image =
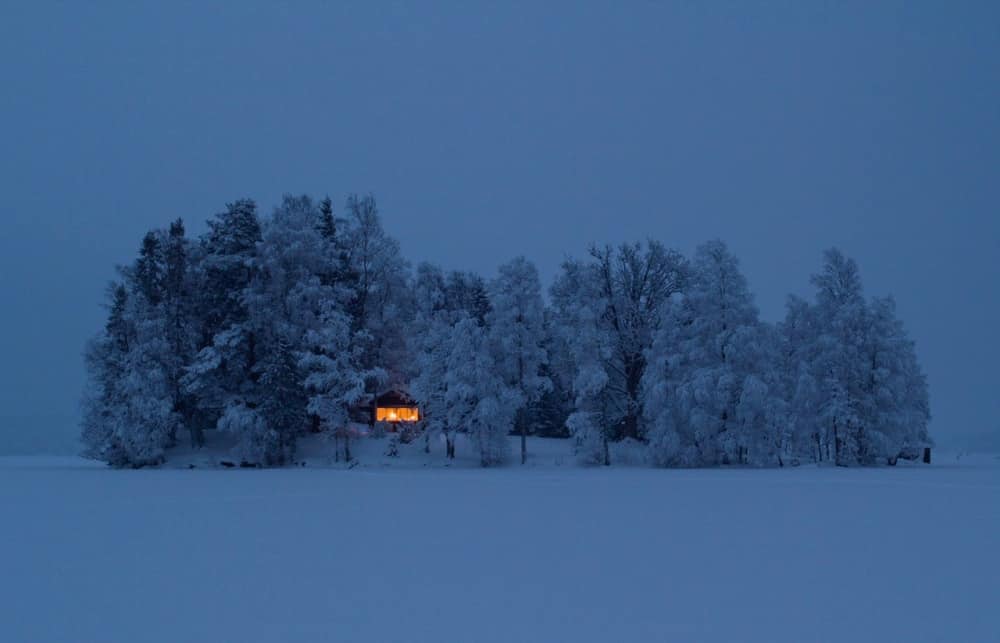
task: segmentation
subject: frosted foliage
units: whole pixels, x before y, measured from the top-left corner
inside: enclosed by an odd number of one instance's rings
[[[900,456],[915,457],[921,448],[931,443],[926,431],[930,416],[926,380],[917,362],[915,348],[895,314],[895,304],[889,297],[865,302],[857,265],[836,250],[827,251],[821,272],[812,278],[817,290],[815,305],[792,298],[782,329],[784,350],[787,355],[785,369],[789,376],[788,394],[793,441],[801,457],[845,465],[893,462]]]
[[[481,465],[492,466],[504,463],[509,458],[509,446],[505,438],[513,426],[514,406],[517,394],[506,386],[498,375],[495,362],[491,354],[485,331],[472,319],[466,318],[458,322],[451,331],[450,346],[446,359],[445,390],[444,400],[447,405],[446,417],[449,426],[469,431],[480,452]]]
[[[420,405],[420,420],[405,435],[420,433],[425,452],[442,441],[451,460],[471,443],[484,467],[507,462],[509,433],[519,434],[522,464],[528,462],[528,434],[569,435],[580,463],[651,462],[663,466],[779,466],[804,462],[874,466],[917,457],[930,442],[928,384],[892,297],[866,299],[857,264],[837,250],[828,250],[812,282],[816,294],[810,301],[790,296],[784,321],[775,326],[761,321],[738,261],[721,240],[702,244],[689,260],[656,241],[591,248],[585,258],[565,260],[549,291],[551,305],[546,309],[537,268],[523,256],[504,263],[490,281],[474,273],[421,263],[412,275],[398,243],[384,230],[374,196],[349,196],[343,216],[336,216],[332,200],[286,195],[270,215],[259,217],[253,200],[237,199],[212,218],[200,239],[187,239],[183,220],[144,234],[132,263],[120,267],[107,293],[107,320],[83,352],[87,377],[81,404],[81,436],[85,455],[121,468],[160,465],[186,433],[194,450],[210,446],[209,429],[232,435],[237,460],[272,467],[297,461],[298,438],[311,431],[327,432],[349,460],[349,427],[378,394],[391,389],[412,395]]]
[[[319,327],[323,303],[338,297],[338,291],[330,285],[322,282],[321,277],[335,269],[333,252],[318,230],[319,211],[308,197],[287,197],[264,224],[262,239],[257,248],[253,281],[243,298],[255,328],[272,332],[279,332],[297,346],[306,333]]]
[[[400,384],[408,377],[409,357],[406,350],[406,328],[412,316],[411,310],[413,305],[407,283],[409,266],[402,253],[398,242],[387,233],[383,227],[374,196],[350,196],[347,203],[347,221],[344,244],[353,295],[350,305],[355,328],[366,331],[369,341],[362,356],[361,366],[366,369],[385,368],[387,379],[394,385]]]
[[[450,349],[451,325],[446,321],[438,317],[426,318],[422,312],[417,319],[420,331],[414,334],[414,353],[416,357],[417,374],[411,383],[411,392],[420,403],[425,429],[430,435],[439,434],[450,434],[452,428],[448,422],[448,405],[446,400],[447,384],[446,378],[448,353]]]
[[[651,459],[663,465],[698,466],[718,464],[772,465],[779,462],[784,447],[780,427],[785,422],[776,351],[776,334],[759,322],[749,289],[735,258],[721,242],[713,241],[699,247],[693,260],[690,286],[684,297],[666,303],[660,328],[649,354],[649,364],[644,379],[644,395]]]
[[[338,429],[347,425],[349,408],[365,399],[365,375],[359,367],[359,342],[352,342],[349,318],[331,305],[322,316],[323,322],[318,330],[309,331],[306,342],[311,349],[302,357],[301,365],[308,374],[304,384],[311,394],[308,404],[308,411],[319,417],[325,428]]]
[[[603,428],[600,422],[601,418],[599,414],[582,411],[575,411],[567,418],[567,426],[570,431],[575,443],[575,453],[580,462],[584,464],[602,464],[606,454]]]
[[[163,361],[169,350],[161,322],[151,315],[148,303],[138,296],[128,299],[122,298],[113,316],[119,316],[119,325],[108,324],[110,329],[90,343],[86,355],[90,379],[83,402],[83,439],[86,455],[106,461],[115,466],[140,466],[160,463],[179,419],[173,410],[172,398]]]
[[[589,428],[578,437],[581,458],[587,461],[593,460],[594,430],[598,432],[604,464],[610,464],[607,442],[623,438],[638,439],[645,433],[641,384],[646,365],[646,354],[661,323],[661,307],[684,288],[688,269],[683,257],[652,240],[645,245],[625,244],[616,249],[592,247],[589,261],[566,260],[551,290],[555,322],[578,376],[574,382],[575,412],[587,414],[588,422],[573,421],[572,426]],[[594,377],[598,371],[604,371],[603,384],[599,390],[594,386],[600,380]]]
[[[601,324],[599,317],[604,304],[597,289],[598,275],[594,266],[571,260],[564,263],[562,273],[558,276],[551,293],[554,307],[554,332],[565,347],[569,363],[575,407],[566,423],[576,444],[578,457],[585,463],[598,463],[604,460],[608,426],[614,422],[620,408],[615,395],[608,389],[610,380],[608,366],[612,353],[611,336]]]
[[[262,457],[280,452],[280,435],[278,431],[270,427],[264,417],[256,409],[251,409],[239,402],[234,402],[227,406],[218,422],[218,430],[232,434],[237,438],[237,444],[232,454],[242,462],[259,463]]]
[[[521,464],[526,463],[528,458],[527,439],[530,411],[553,386],[551,380],[543,371],[548,362],[544,308],[537,268],[521,256],[501,266],[498,277],[490,284],[491,309],[487,317],[491,348],[496,361],[496,368],[510,392],[511,404],[515,419],[515,428],[521,436]]]
[[[439,267],[425,263],[418,266],[414,287],[416,315],[410,326],[409,352],[414,356],[414,375],[409,383],[410,391],[419,402],[427,449],[433,436],[444,436],[448,457],[454,457],[455,434],[469,432],[480,451],[482,465],[490,466],[507,460],[506,448],[498,445],[496,435],[510,430],[518,406],[526,399],[515,387],[516,371],[501,371],[495,358],[500,348],[499,337],[483,327],[491,313],[485,284],[478,276],[468,273],[453,272],[446,275]],[[503,405],[491,408],[491,399],[502,399]]]
[[[516,406],[521,409],[530,402],[536,401],[543,393],[551,388],[551,382],[541,374],[542,366],[548,361],[544,346],[544,306],[537,269],[532,263],[521,257],[501,266],[498,277],[491,284],[491,310],[487,321],[497,368],[506,384],[518,395]]]

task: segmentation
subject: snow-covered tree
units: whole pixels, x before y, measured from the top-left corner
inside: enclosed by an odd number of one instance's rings
[[[481,276],[472,272],[452,271],[447,274],[445,285],[445,307],[452,311],[462,311],[473,318],[481,325],[485,325],[491,310],[488,285]]]
[[[646,353],[662,320],[661,307],[676,293],[681,291],[686,280],[687,265],[682,256],[651,240],[644,248],[640,244],[624,245],[616,249],[592,247],[590,261],[567,260],[551,291],[556,323],[573,359],[575,410],[567,422],[576,435],[583,460],[610,463],[608,440],[641,437],[642,400],[641,383],[646,364]]]
[[[927,426],[929,415],[926,381],[917,361],[914,346],[896,317],[894,302],[889,298],[865,301],[857,264],[835,249],[825,252],[822,271],[811,279],[817,290],[815,305],[791,298],[782,331],[787,378],[791,382],[790,407],[796,442],[800,445],[808,444],[809,455],[818,461],[830,461],[840,465],[869,464],[895,460],[900,454],[912,456],[920,447],[928,444]]]
[[[776,368],[777,350],[776,334],[760,323],[751,293],[735,258],[721,241],[711,241],[698,248],[693,262],[690,281],[683,297],[665,305],[663,319],[649,354],[650,364],[644,378],[644,396],[650,452],[654,461],[664,465],[694,466],[731,463],[764,465],[780,462],[785,418],[780,377]]]
[[[188,428],[191,447],[201,447],[204,443],[202,420],[198,417],[196,400],[184,392],[183,379],[186,366],[192,362],[198,349],[198,324],[195,316],[192,265],[196,259],[194,245],[187,239],[184,224],[180,218],[172,223],[166,236],[164,252],[163,299],[164,332],[169,348],[165,361],[166,373],[175,412],[180,416],[180,424]],[[175,436],[171,436],[171,442],[175,442]]]
[[[531,421],[534,433],[548,437],[569,437],[569,430],[566,423],[574,408],[573,382],[575,378],[575,364],[568,339],[568,334],[561,326],[559,312],[548,306],[544,312],[544,331],[543,346],[547,359],[541,370],[552,386],[543,393],[537,405],[530,409]]]
[[[86,456],[102,460],[113,466],[130,466],[137,467],[161,463],[179,420],[174,408],[165,359],[171,353],[165,334],[164,321],[159,309],[148,301],[134,270],[122,270],[127,283],[112,286],[109,318],[104,331],[89,343],[84,357],[89,376],[82,411],[82,439]],[[137,265],[142,266],[143,253]]]
[[[478,293],[486,291],[482,279],[468,273],[452,272],[447,276],[440,267],[422,262],[417,268],[413,286],[415,315],[409,327],[409,352],[413,357],[414,367],[409,389],[420,403],[425,439],[425,448],[429,450],[431,437],[441,436],[445,439],[446,457],[455,458],[455,433],[468,427],[450,423],[448,393],[448,361],[453,345],[453,327],[462,319],[472,319],[479,323],[485,323],[485,315],[488,311]]]
[[[351,195],[347,201],[347,215],[345,237],[346,256],[352,282],[349,286],[354,295],[350,307],[355,331],[365,331],[370,344],[363,351],[362,366],[367,370],[378,368],[385,369],[389,384],[395,386],[406,381],[408,373],[409,357],[406,352],[406,330],[410,317],[411,302],[407,281],[409,267],[400,250],[399,243],[384,230],[374,197]]]
[[[81,407],[81,439],[84,449],[83,456],[103,461],[115,466],[129,465],[129,458],[115,432],[115,428],[120,401],[120,383],[123,378],[126,358],[134,335],[126,318],[126,308],[128,304],[128,292],[123,283],[112,283],[108,289],[108,318],[103,331],[87,342],[84,353],[84,360],[87,377]]]
[[[825,255],[813,303],[790,297],[785,321],[776,327],[761,322],[736,260],[719,241],[702,245],[691,264],[656,242],[592,249],[588,260],[567,260],[550,291],[552,308],[544,309],[536,268],[522,257],[504,265],[489,285],[480,275],[420,264],[412,281],[397,242],[383,230],[373,197],[349,197],[344,218],[335,217],[331,200],[287,195],[271,216],[259,219],[253,200],[237,200],[208,222],[208,232],[197,241],[188,240],[182,220],[144,235],[136,260],[119,269],[119,280],[110,290],[106,327],[85,348],[87,375],[81,430],[86,454],[120,467],[159,464],[185,427],[194,447],[203,446],[205,427],[233,433],[241,462],[276,466],[292,460],[298,435],[309,429],[346,437],[350,415],[388,385],[408,390],[419,400],[427,450],[432,436],[443,436],[448,457],[454,457],[456,433],[469,433],[487,467],[507,458],[507,434],[516,426],[525,462],[527,432],[571,433],[581,461],[610,464],[612,441],[631,439],[645,443],[653,461],[666,465],[771,464],[800,460],[869,465],[917,455],[930,441],[927,381],[891,298],[865,299],[856,264],[834,249]]]
[[[420,404],[426,449],[429,450],[430,441],[433,436],[444,436],[446,444],[446,457],[454,458],[454,435],[458,427],[449,424],[447,393],[447,357],[450,351],[451,333],[451,324],[441,314],[424,318],[422,313],[418,313],[417,322],[422,330],[413,337],[413,352],[415,359],[416,373],[409,386],[411,392]]]
[[[819,407],[797,411],[815,414],[819,421],[821,445],[825,460],[831,460],[838,464],[856,464],[864,457],[864,419],[867,394],[864,389],[866,367],[863,342],[867,322],[867,313],[859,272],[855,262],[835,249],[826,252],[822,271],[811,279],[817,290],[816,314],[820,324],[814,355],[813,373],[821,394],[816,399]]]
[[[897,316],[895,302],[891,297],[873,299],[870,303],[869,325],[865,346],[865,354],[868,361],[868,381],[865,388],[869,398],[865,416],[866,437],[863,461],[870,463],[884,459],[892,464],[899,456],[916,457],[921,448],[931,443],[927,430],[930,414],[926,379],[918,363],[914,345]]]
[[[788,451],[792,459],[817,462],[822,460],[821,426],[818,416],[808,411],[818,408],[821,392],[814,367],[819,333],[819,320],[813,307],[807,301],[791,295],[787,300],[785,320],[778,325],[779,343],[778,365],[784,397],[788,405]]]
[[[515,427],[521,437],[521,465],[527,461],[526,437],[528,430],[529,406],[538,402],[543,394],[552,388],[550,379],[544,375],[543,368],[548,361],[545,350],[544,303],[541,296],[541,287],[536,267],[524,258],[519,257],[501,266],[498,277],[491,283],[491,310],[486,319],[497,370],[502,380],[511,392],[515,415]]]
[[[610,333],[612,352],[607,368],[612,387],[618,390],[622,409],[620,436],[624,438],[640,438],[640,420],[642,416],[641,381],[646,363],[645,354],[660,323],[660,307],[674,295],[681,291],[686,280],[687,263],[679,253],[665,248],[658,242],[649,241],[644,249],[640,244],[622,245],[616,252],[609,247],[591,249],[591,253],[598,278],[598,286],[604,308],[599,318],[603,331]]]
[[[310,334],[319,331],[326,321],[325,312],[346,298],[335,284],[324,283],[324,277],[335,269],[337,260],[322,233],[323,215],[308,196],[286,196],[262,226],[262,233],[253,262],[253,276],[244,293],[243,300],[247,308],[247,321],[242,325],[253,339],[256,362],[252,367],[247,399],[262,419],[268,433],[276,437],[270,441],[251,439],[252,444],[273,449],[253,454],[254,461],[266,464],[280,464],[292,459],[297,437],[305,428],[309,397],[304,384],[306,374],[299,368]],[[261,425],[254,421],[246,426],[256,428]],[[244,448],[244,455],[253,452]]]
[[[169,355],[170,347],[165,337],[163,320],[157,315],[151,315],[141,307],[148,303],[134,297],[132,303],[139,309],[134,312],[134,335],[115,389],[118,403],[113,414],[113,432],[132,466],[159,464],[164,460],[165,449],[170,443],[180,419],[175,412],[165,356]]]
[[[451,330],[445,375],[447,412],[447,425],[467,430],[478,448],[482,466],[487,467],[505,463],[509,455],[507,436],[513,425],[517,393],[504,383],[498,372],[485,329],[472,318],[461,319]]]
[[[238,324],[246,319],[246,308],[242,300],[243,292],[252,279],[257,245],[261,238],[261,226],[257,213],[256,203],[249,199],[241,199],[226,205],[226,210],[218,214],[208,222],[209,232],[202,240],[201,259],[198,266],[196,287],[198,294],[198,315],[203,325],[202,332],[203,346],[211,344],[214,335],[232,325]]]
[[[140,251],[140,255],[135,264],[133,273],[134,286],[151,307],[157,306],[162,299],[165,274],[164,255],[160,235],[155,231],[150,231],[144,237]]]
[[[309,395],[308,410],[319,419],[323,428],[338,441],[343,436],[343,454],[345,461],[351,461],[350,434],[347,430],[350,408],[366,400],[367,381],[383,378],[381,370],[367,371],[361,368],[361,350],[365,343],[352,335],[365,331],[352,332],[350,317],[337,300],[328,300],[318,328],[309,332],[306,338],[306,350],[299,365],[306,371],[305,385]]]
[[[325,239],[334,240],[338,238],[338,221],[333,212],[332,200],[327,196],[320,201],[319,208],[320,217],[319,224],[319,229],[320,233]]]
[[[420,404],[422,425],[424,436],[425,451],[429,452],[432,437],[440,435],[446,437],[446,457],[453,457],[451,430],[447,423],[444,374],[450,324],[443,309],[444,305],[443,275],[438,267],[423,263],[418,266],[414,286],[416,314],[408,334],[409,351],[413,358],[414,366],[408,388]]]
[[[194,272],[194,286],[197,296],[194,307],[200,323],[200,350],[187,367],[182,381],[185,393],[197,400],[198,420],[247,438],[238,440],[238,455],[260,463],[267,459],[259,449],[274,442],[249,435],[261,424],[257,409],[256,388],[259,372],[258,338],[250,322],[246,294],[255,277],[257,249],[261,236],[261,226],[253,200],[243,199],[227,205],[226,210],[209,221],[209,232],[202,240],[198,264]]]
[[[595,267],[576,260],[567,260],[551,291],[554,310],[553,325],[563,360],[561,364],[573,391],[573,409],[567,420],[567,426],[574,438],[578,457],[585,463],[610,465],[609,443],[621,414],[620,392],[612,389],[608,372],[613,353],[612,335],[604,330],[600,317],[604,305],[599,289]]]

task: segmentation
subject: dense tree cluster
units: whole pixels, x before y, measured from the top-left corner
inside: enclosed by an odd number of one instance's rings
[[[545,302],[536,266],[522,257],[502,265],[493,279],[423,263],[413,271],[382,226],[374,197],[350,196],[342,216],[335,216],[332,201],[287,195],[269,217],[261,217],[253,200],[238,200],[213,217],[201,238],[190,239],[181,220],[144,236],[137,257],[108,288],[108,322],[85,348],[88,381],[83,400],[82,439],[88,456],[119,466],[158,465],[181,439],[203,447],[207,428],[231,434],[239,461],[275,467],[294,460],[297,439],[309,431],[344,437],[338,448],[350,460],[351,416],[386,389],[406,390],[420,402],[424,445],[443,437],[446,457],[455,457],[455,435],[468,434],[484,467],[509,460],[508,434],[520,435],[520,462],[527,461],[527,434],[572,437],[581,462],[611,464],[616,443],[636,444],[652,463],[664,466],[777,466],[804,461],[868,465],[909,457],[929,442],[927,383],[891,298],[865,299],[856,264],[836,250],[828,251],[814,279],[815,301],[790,297],[785,320],[776,325],[761,321],[738,261],[721,241],[706,242],[689,258],[656,242],[592,248],[586,258],[565,260]]]

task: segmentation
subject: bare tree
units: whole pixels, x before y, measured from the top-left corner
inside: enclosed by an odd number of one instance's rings
[[[640,422],[642,415],[641,383],[646,364],[645,354],[661,322],[661,305],[684,288],[689,268],[683,256],[655,241],[649,241],[644,245],[638,243],[590,248],[590,261],[567,261],[551,292],[558,322],[564,330],[562,339],[573,356],[575,411],[570,419],[585,459],[610,464],[607,441],[642,437]]]

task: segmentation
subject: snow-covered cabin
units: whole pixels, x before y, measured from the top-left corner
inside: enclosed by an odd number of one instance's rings
[[[400,423],[411,423],[419,421],[421,416],[417,403],[407,394],[397,390],[392,390],[376,397],[373,406],[372,413],[374,422],[385,422],[394,426]]]

